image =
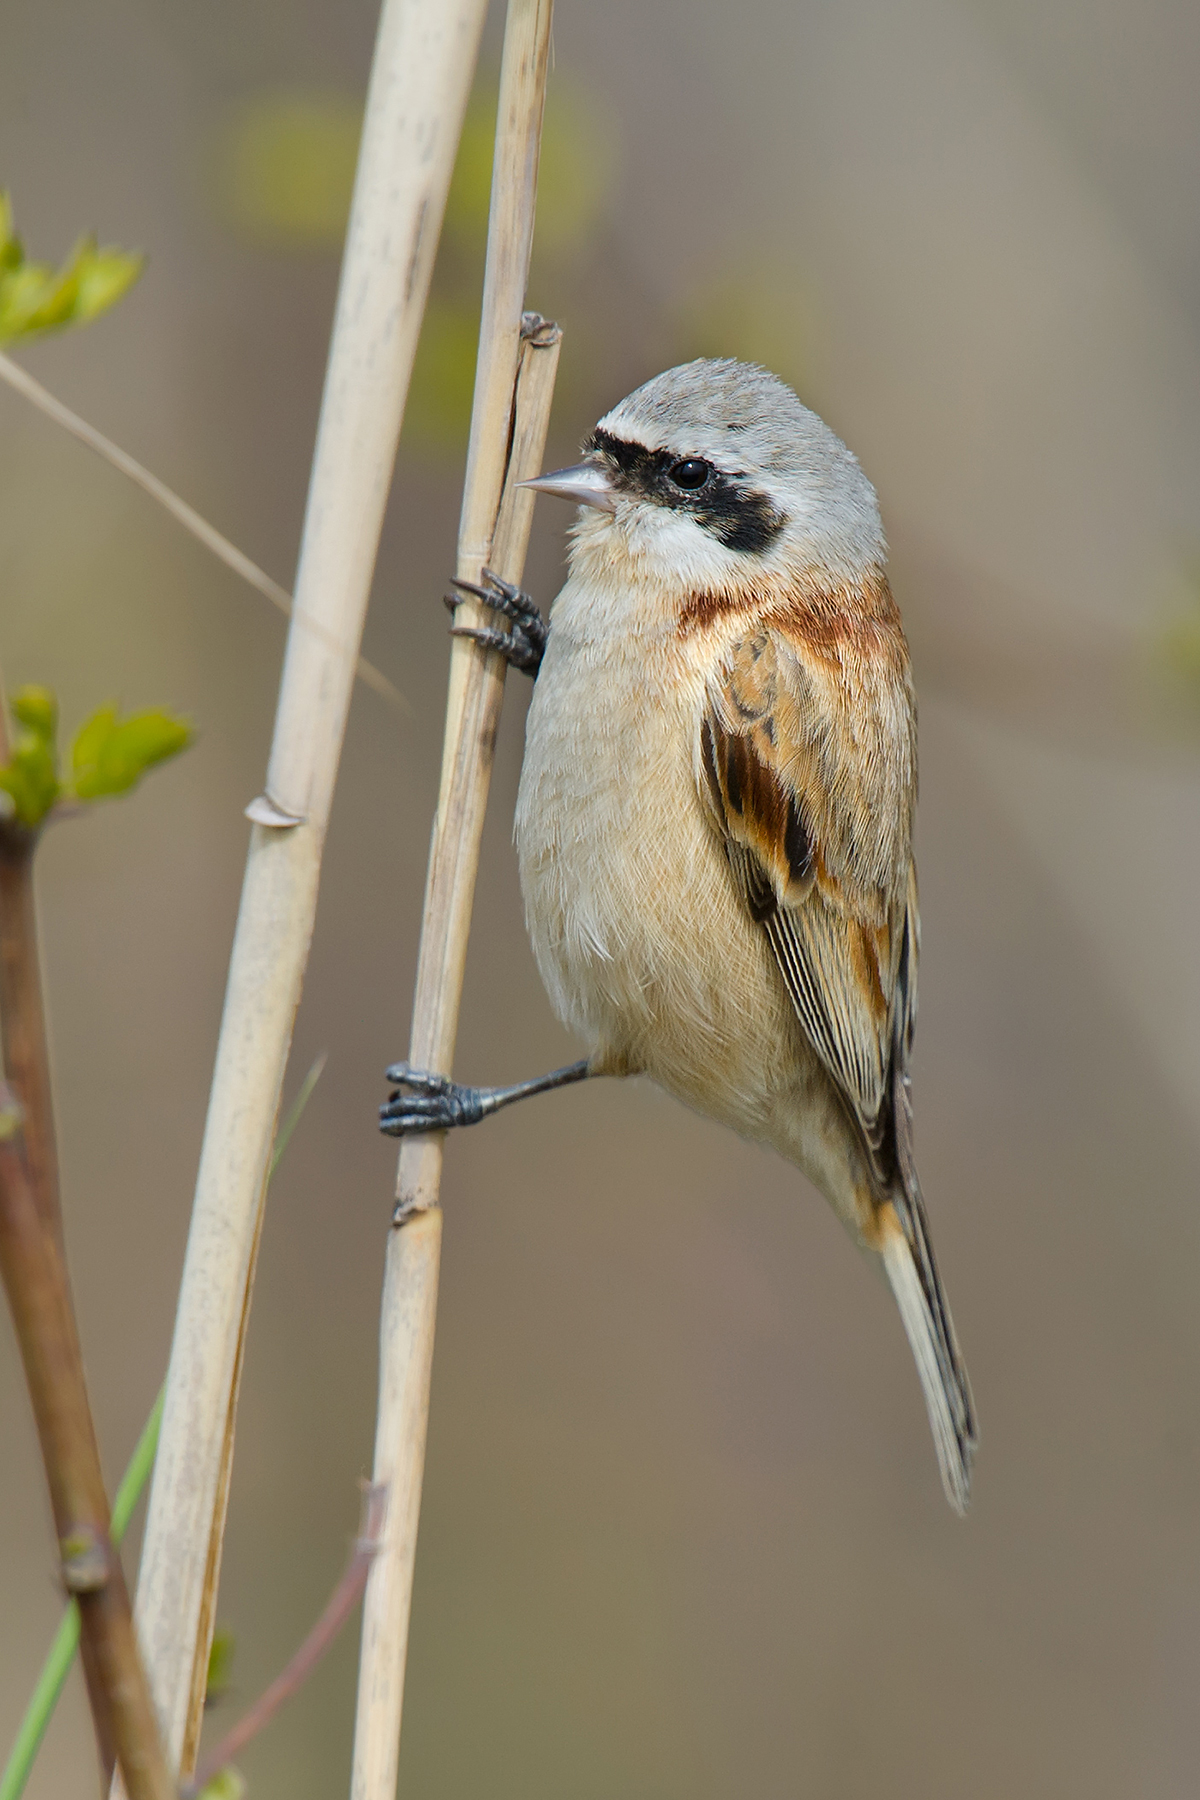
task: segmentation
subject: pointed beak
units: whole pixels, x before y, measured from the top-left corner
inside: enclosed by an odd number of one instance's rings
[[[518,485],[612,513],[616,512],[616,493],[605,467],[598,461],[585,461],[579,464],[553,471],[523,482]]]

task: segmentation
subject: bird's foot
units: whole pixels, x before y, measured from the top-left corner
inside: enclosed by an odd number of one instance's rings
[[[474,1123],[519,1100],[584,1080],[592,1072],[588,1059],[519,1083],[503,1087],[471,1087],[456,1083],[443,1074],[417,1069],[404,1062],[388,1067],[384,1077],[397,1088],[380,1109],[381,1130],[387,1135],[402,1136],[414,1133],[445,1130]]]
[[[385,1079],[397,1087],[380,1109],[380,1129],[385,1135],[402,1136],[415,1133],[444,1130],[476,1123],[485,1116],[488,1090],[458,1084],[442,1074],[416,1069],[406,1063],[397,1063],[386,1070]]]
[[[482,572],[483,582],[479,584],[457,579],[452,580],[453,587],[476,598],[513,621],[511,633],[485,627],[451,626],[451,634],[471,638],[488,649],[498,651],[515,668],[536,678],[545,649],[549,628],[530,596],[485,568]],[[459,593],[445,595],[445,603],[453,613],[460,602]]]

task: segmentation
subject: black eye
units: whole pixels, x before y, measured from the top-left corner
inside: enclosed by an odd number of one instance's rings
[[[706,484],[712,472],[712,465],[701,459],[690,458],[677,462],[669,471],[670,478],[675,485],[684,490],[698,490]]]

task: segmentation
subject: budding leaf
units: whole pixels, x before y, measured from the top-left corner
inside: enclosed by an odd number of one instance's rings
[[[88,322],[110,308],[138,278],[145,261],[140,254],[126,253],[112,246],[100,247],[93,236],[82,238],[60,270],[27,259],[20,238],[15,234],[10,198],[0,194],[0,343],[29,338],[50,331]]]
[[[80,800],[93,800],[129,791],[151,767],[179,753],[192,742],[192,726],[163,709],[152,709],[120,719],[115,706],[109,705],[98,710],[78,731],[72,749],[73,778],[70,791]]]
[[[19,825],[36,830],[61,794],[57,763],[57,706],[53,693],[42,687],[28,686],[16,691],[10,703],[11,716],[21,728],[16,734],[8,764],[0,769],[0,789],[9,796],[13,816]]]
[[[53,742],[56,738],[58,719],[58,706],[56,697],[51,690],[37,684],[29,684],[18,690],[10,700],[10,709],[14,717],[21,725]]]

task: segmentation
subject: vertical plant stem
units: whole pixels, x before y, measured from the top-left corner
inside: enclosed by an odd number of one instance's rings
[[[270,1722],[284,1702],[298,1692],[327,1653],[362,1596],[371,1563],[378,1550],[378,1538],[388,1499],[383,1490],[370,1486],[364,1493],[362,1526],[346,1570],[321,1615],[286,1666],[244,1716],[208,1754],[192,1780],[182,1789],[181,1800],[193,1800]]]
[[[18,1800],[25,1786],[80,1643],[79,1612],[77,1603],[70,1599],[18,1731],[10,1756],[0,1777],[0,1800]],[[153,1468],[159,1439],[166,1386],[158,1394],[113,1500],[110,1533],[113,1546],[119,1546]],[[327,1055],[323,1050],[313,1062],[276,1135],[268,1176],[273,1176],[324,1068]]]
[[[532,496],[514,484],[539,470],[562,334],[531,318],[522,342],[522,313],[531,247],[552,9],[551,0],[510,0],[504,40],[479,353],[458,555],[458,576],[477,582],[485,564],[510,580],[520,579],[532,516]],[[381,1370],[373,1480],[388,1487],[390,1501],[380,1553],[372,1567],[365,1596],[352,1781],[352,1800],[394,1800],[409,1619],[427,1423],[441,1231],[439,1196],[443,1136],[430,1133],[405,1141],[399,1160],[396,1223],[388,1242],[381,1317]],[[465,638],[453,639],[441,783],[431,845],[409,1055],[419,1066],[450,1072],[480,844],[505,672],[503,659]],[[485,609],[462,609],[461,623],[485,622]]]
[[[81,1642],[91,1647],[106,1723],[131,1800],[170,1800],[173,1791],[159,1739],[148,1685],[140,1661],[122,1569],[110,1541],[108,1509],[63,1259],[36,1206],[24,1159],[19,1108],[9,1089],[0,1089],[0,1266],[29,1387],[51,1497],[65,1585],[79,1602]]]
[[[37,1210],[63,1250],[58,1168],[45,1011],[43,1003],[33,873],[37,834],[10,821],[0,824],[0,1039],[3,1049],[3,1067],[22,1107],[25,1150]]]
[[[19,1800],[72,1665],[80,1640],[80,1615],[77,1600],[70,1598],[0,1780],[0,1800]],[[161,1421],[164,1390],[160,1391],[113,1500],[109,1535],[114,1548],[120,1545],[153,1464]]]
[[[0,1800],[19,1800],[78,1649],[80,1633],[78,1604],[71,1598],[67,1606],[0,1779]],[[110,1533],[113,1546],[119,1546],[155,1463],[165,1395],[165,1385],[159,1392],[113,1499]],[[276,1135],[269,1168],[269,1179],[273,1176],[324,1068],[328,1054],[323,1050],[313,1062]]]
[[[33,1204],[58,1257],[73,1334],[75,1330],[62,1218],[47,1025],[42,986],[34,881],[34,861],[40,834],[10,818],[0,820],[0,1067],[13,1087],[22,1118],[23,1160],[28,1173]],[[111,1709],[94,1634],[83,1634],[81,1657],[102,1769],[110,1777],[116,1756]],[[5,719],[4,761],[8,754],[7,723]]]
[[[265,793],[256,803],[170,1361],[162,1435],[151,1496],[138,1599],[138,1620],[171,1763],[185,1777],[193,1766],[200,1722],[230,1472],[237,1393],[273,1128],[314,921],[321,856],[362,628],[411,368],[485,10],[485,0],[383,0],[340,286]]]

